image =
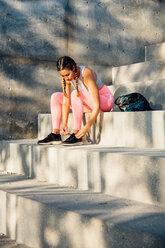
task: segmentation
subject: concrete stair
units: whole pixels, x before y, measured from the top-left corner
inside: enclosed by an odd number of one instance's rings
[[[8,146],[6,144],[6,150],[10,152],[11,147],[13,151],[8,157],[1,159],[1,170],[6,170],[7,172],[21,174],[26,176],[29,178],[35,178],[39,181],[43,181],[56,184],[63,186],[73,187],[82,190],[89,190],[93,192],[99,192],[115,196],[157,205],[165,206],[165,149],[144,149],[124,147],[111,147],[92,145],[86,145],[78,147],[50,146],[39,146],[34,143],[29,150],[29,144],[21,144],[18,142],[11,141],[12,147]]]
[[[164,231],[165,227],[165,213],[164,208],[159,207],[115,197],[98,193],[92,193],[88,191],[84,191],[76,190],[71,188],[61,187],[46,183],[42,183],[16,176],[15,181],[13,176],[3,175],[1,179],[3,183],[0,187],[0,194],[7,207],[5,208],[1,201],[0,205],[1,213],[4,213],[1,217],[1,227],[7,225],[7,230],[2,229],[1,232],[4,231],[14,239],[17,239],[19,243],[24,243],[31,247],[69,247],[82,247],[86,248],[99,247],[133,247],[137,248],[144,247],[164,247],[165,243],[165,235]]]
[[[164,43],[145,47],[146,55],[146,62],[112,69],[114,77],[114,84],[110,88],[115,98],[120,95],[135,92],[141,92],[153,105],[154,111],[136,112],[123,113],[114,108],[112,112],[99,114],[97,120],[84,140],[84,145],[68,147],[61,145],[37,145],[37,140],[12,140],[0,142],[0,231],[18,243],[33,248],[51,247],[68,248],[88,248],[92,247],[101,248],[111,247],[116,248],[156,248],[165,248],[165,105],[164,98],[165,94],[164,59],[161,52],[158,56],[158,51],[164,51]],[[50,114],[38,114],[38,139],[44,138],[52,130]],[[73,117],[70,113],[69,124],[69,132],[72,132]],[[83,120],[84,125],[90,115],[86,114]],[[135,81],[138,70],[143,73]],[[154,59],[154,61],[147,60]]]
[[[158,60],[165,59],[165,42],[160,43],[147,46],[145,46],[145,60],[147,61],[154,60]]]
[[[12,240],[5,235],[4,234],[0,234],[0,247],[7,248],[29,248],[29,247],[23,244],[19,244],[14,240]]]
[[[87,135],[85,141],[88,144],[97,144],[105,146],[114,146],[131,147],[165,149],[165,111],[163,111],[125,112],[117,112],[103,113],[99,115],[96,122],[93,126],[90,131]],[[51,119],[51,114],[39,114],[39,139],[44,138],[47,134],[51,132],[52,128]],[[70,114],[68,127],[70,132],[72,132],[73,123],[73,119],[72,114]],[[84,124],[89,116],[88,114],[84,119]]]
[[[146,82],[130,83],[117,85],[113,85],[109,86],[109,88],[113,95],[115,100],[118,96],[119,96],[128,94],[133,92],[137,92],[142,94],[148,101],[153,110],[165,110],[165,79],[161,79],[159,80],[151,80]],[[113,111],[113,112],[120,111],[118,107],[115,105],[114,104]]]
[[[138,63],[133,64],[129,65],[126,65],[118,67],[114,67],[112,70],[112,81],[114,85],[120,84],[124,84],[138,82],[145,82],[151,80],[165,79],[165,59],[161,59],[163,60],[154,60]]]
[[[150,103],[151,107],[155,110],[165,110],[165,100],[164,102],[165,96],[165,42],[161,43],[155,44],[145,47],[145,62],[138,63],[116,67],[112,68],[112,85],[109,87],[114,96],[115,99],[120,95],[128,94],[132,92],[138,92],[144,95]],[[118,111],[118,107],[114,106],[113,111]]]

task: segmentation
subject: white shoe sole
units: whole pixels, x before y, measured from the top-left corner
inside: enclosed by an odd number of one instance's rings
[[[68,143],[62,143],[62,145],[67,146],[76,146],[83,145],[83,142],[82,141],[80,142],[69,144],[70,143],[66,144]]]
[[[62,141],[50,141],[52,142],[44,143],[40,143],[37,145],[57,145],[62,143]]]

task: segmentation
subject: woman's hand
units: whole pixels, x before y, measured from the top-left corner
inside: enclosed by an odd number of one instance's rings
[[[68,128],[67,124],[63,124],[61,130],[60,130],[63,135],[67,135],[68,133]]]
[[[80,129],[75,136],[77,136],[75,137],[79,139],[85,136],[88,131],[85,127],[84,127]]]

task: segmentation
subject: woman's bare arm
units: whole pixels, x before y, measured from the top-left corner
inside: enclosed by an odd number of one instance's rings
[[[99,92],[98,88],[96,84],[97,77],[96,75],[91,69],[87,68],[84,70],[83,77],[84,83],[88,89],[90,94],[91,94],[92,99],[93,103],[93,108],[89,119],[86,124],[76,135],[77,138],[80,138],[84,136],[88,131],[92,125],[95,121],[97,117],[99,112],[100,112],[100,105],[99,96]]]
[[[71,101],[71,84],[68,84],[67,82],[66,87],[66,92],[67,96],[66,97],[63,93],[63,97],[62,112],[62,122],[63,122],[62,126],[62,130],[61,130],[63,134],[67,134],[68,132],[67,126],[68,120],[69,112]]]

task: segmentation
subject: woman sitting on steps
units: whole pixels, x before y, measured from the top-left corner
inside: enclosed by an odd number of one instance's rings
[[[68,135],[68,125],[67,127],[69,112],[70,107],[73,113],[74,125],[73,133],[66,139],[63,143],[67,145],[82,144],[82,139],[95,121],[100,111],[104,112],[108,112],[112,109],[114,100],[112,95],[107,86],[103,84],[101,78],[91,69],[84,66],[78,66],[74,60],[67,56],[65,56],[58,59],[57,64],[57,69],[62,77],[62,84],[63,92],[58,92],[54,93],[51,97],[51,108],[52,124],[53,128],[52,132],[44,139],[38,141],[38,144],[56,144],[61,143],[61,137],[60,132],[64,135]],[[91,116],[84,127],[81,127],[84,112],[87,113],[91,112]],[[71,92],[71,84],[76,89]],[[61,121],[62,119],[62,125],[60,130]]]

